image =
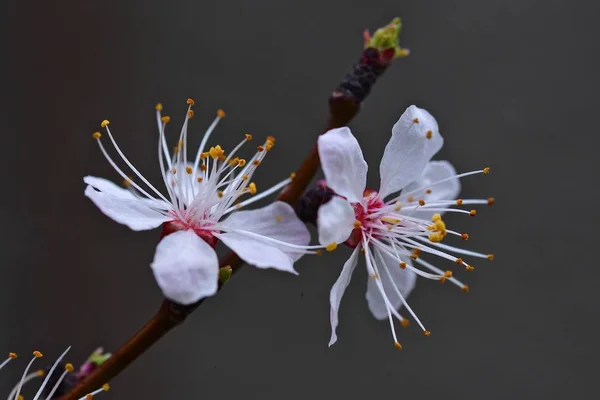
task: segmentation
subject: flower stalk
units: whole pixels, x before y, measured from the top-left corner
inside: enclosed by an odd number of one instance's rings
[[[398,39],[400,28],[400,21],[397,17],[388,25],[379,29],[372,36],[366,31],[364,35],[365,47],[356,64],[332,92],[329,98],[329,115],[324,128],[323,133],[335,128],[346,126],[359,113],[361,103],[367,97],[377,80],[395,58],[408,55],[408,50],[399,48]],[[71,391],[61,398],[61,400],[75,400],[114,378],[168,332],[185,321],[188,316],[202,303],[204,299],[190,305],[181,305],[165,298],[157,313],[132,337],[107,360],[86,378],[78,383]],[[294,174],[291,182],[279,195],[277,199],[293,206],[298,202],[319,168],[319,154],[315,145]],[[235,253],[231,252],[220,260],[219,291],[225,282],[245,264]]]

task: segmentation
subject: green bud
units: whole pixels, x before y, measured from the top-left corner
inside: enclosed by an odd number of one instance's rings
[[[222,285],[226,283],[228,281],[232,274],[232,270],[231,266],[228,265],[219,269],[219,284]]]
[[[365,48],[371,47],[380,51],[388,49],[394,49],[394,58],[408,56],[410,52],[408,49],[402,48],[399,45],[399,36],[402,26],[400,18],[396,17],[387,25],[376,30],[372,36],[365,32]]]

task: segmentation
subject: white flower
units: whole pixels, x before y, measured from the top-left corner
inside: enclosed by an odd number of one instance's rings
[[[66,376],[74,372],[74,366],[70,363],[64,364],[64,369],[62,373],[55,382],[51,389],[48,385],[56,368],[60,365],[62,360],[69,351],[71,347],[69,346],[53,364],[47,372],[43,369],[38,370],[30,373],[29,372],[34,362],[38,359],[43,357],[42,353],[38,351],[33,351],[33,357],[29,362],[26,367],[19,382],[12,389],[8,397],[9,400],[23,400],[23,396],[20,394],[25,384],[38,378],[45,377],[32,400],[37,400],[42,397],[47,400],[51,400],[63,382]],[[100,388],[80,398],[79,400],[89,399],[100,393],[108,391],[110,387],[108,383]],[[18,358],[16,353],[11,352],[6,360],[0,363],[0,370],[14,360]]]
[[[406,326],[409,322],[396,311],[403,305],[418,323],[427,337],[429,333],[407,303],[405,299],[414,287],[417,275],[430,279],[453,282],[468,292],[468,287],[452,277],[452,271],[443,271],[418,257],[421,252],[431,254],[473,270],[471,265],[449,252],[491,259],[492,255],[476,253],[440,243],[447,234],[467,239],[467,235],[447,229],[441,217],[443,212],[454,212],[475,216],[475,210],[469,211],[451,207],[456,205],[491,204],[494,199],[478,200],[456,200],[460,187],[459,178],[469,175],[489,172],[489,168],[458,175],[448,161],[430,161],[431,157],[442,147],[443,141],[434,118],[425,110],[410,106],[394,126],[380,165],[380,191],[366,190],[367,166],[358,143],[347,126],[332,130],[318,138],[318,149],[327,184],[337,195],[319,209],[317,218],[319,242],[331,250],[344,242],[355,248],[330,292],[332,334],[329,346],[337,340],[338,311],[342,297],[357,263],[359,253],[364,253],[369,278],[366,296],[370,310],[377,319],[389,319],[396,347],[400,348],[394,328],[393,315]],[[411,261],[418,263],[423,269],[414,267]],[[390,196],[401,190],[401,195]]]
[[[141,174],[125,156],[114,139],[106,120],[101,124],[119,156],[141,182],[137,183],[123,172],[108,154],[102,142],[102,135],[99,131],[93,135],[105,157],[126,182],[126,190],[104,179],[88,176],[83,179],[88,185],[84,192],[108,217],[135,230],[149,230],[163,225],[163,237],[157,247],[151,267],[155,277],[165,296],[181,304],[190,304],[217,292],[219,267],[215,247],[219,239],[245,261],[260,268],[273,268],[294,273],[293,263],[309,250],[304,249],[311,238],[305,225],[297,219],[293,210],[288,204],[277,201],[261,209],[234,213],[223,221],[225,215],[279,190],[291,182],[291,177],[250,199],[236,204],[241,195],[257,193],[256,185],[249,180],[275,142],[274,137],[268,137],[249,161],[234,156],[241,146],[253,138],[249,134],[228,154],[218,145],[204,152],[209,137],[225,113],[221,110],[204,135],[198,150],[191,162],[186,161],[188,123],[193,114],[193,100],[188,99],[188,111],[172,157],[168,156],[165,128],[170,117],[161,115],[162,107],[159,103],[155,110],[159,130],[158,141],[158,158],[167,193],[163,195]]]

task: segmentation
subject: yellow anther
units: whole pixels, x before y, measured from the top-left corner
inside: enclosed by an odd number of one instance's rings
[[[92,136],[93,138],[97,140],[101,138],[102,136],[103,135],[99,132],[94,132]]]
[[[105,383],[102,387],[103,391],[105,391],[105,392],[110,390],[110,386],[109,383]]]
[[[93,395],[91,394],[86,394],[85,399],[88,400],[93,400]]]
[[[443,285],[446,281],[448,279],[444,276],[443,276],[439,278],[440,281]]]
[[[469,214],[471,216],[476,216],[476,212],[477,214],[476,209],[475,211],[474,209],[470,211]]]
[[[166,124],[167,123],[170,121],[170,117],[168,116],[162,116],[161,119],[162,122]]]
[[[244,159],[239,159],[238,164],[238,166],[243,167],[246,165],[246,160]]]
[[[39,358],[43,357],[43,354],[40,352],[36,350],[36,351],[33,352],[34,357]]]
[[[429,237],[428,237],[431,242],[433,242],[437,243],[442,241],[443,239],[443,238],[442,234],[438,233],[434,233],[434,234],[429,235]]]
[[[390,223],[391,224],[396,224],[400,222],[400,220],[398,219],[387,217],[383,217],[385,218],[380,218],[381,221]]]
[[[207,158],[208,156],[209,158],[210,153],[208,152],[202,152],[200,156],[201,159],[203,160]]]
[[[420,255],[421,251],[420,249],[416,248],[415,248],[412,250],[412,254],[417,255],[417,256]]]
[[[435,222],[435,228],[442,233],[445,237],[446,231],[446,226],[442,219],[441,219]]]
[[[413,123],[419,123],[419,119],[418,118],[414,118],[413,121]]]
[[[462,257],[461,259],[460,257],[455,260],[455,261],[458,265],[462,265],[463,263]]]
[[[175,167],[172,172],[173,176],[174,175],[177,173],[177,169]]]
[[[355,220],[353,224],[353,227],[356,229],[362,227],[362,225],[361,221]]]
[[[399,212],[401,210],[402,206],[400,202],[396,202],[394,206],[394,211]]]
[[[266,144],[266,149],[267,151],[271,151],[272,147],[273,149],[273,144],[272,144],[268,142]]]
[[[426,137],[427,139],[431,139],[433,134],[431,130],[428,130],[426,133]]]
[[[201,171],[205,171],[207,170],[207,166],[205,164],[201,164],[200,167]]]
[[[463,233],[462,235],[461,233],[461,239],[466,240],[470,239],[469,238],[469,235],[467,233]]]
[[[495,199],[493,197],[489,197],[487,203],[489,205],[493,205],[495,203]]]
[[[329,244],[324,248],[329,252],[334,251],[337,247],[337,243],[335,242],[333,242]]]
[[[221,154],[218,159],[221,161],[224,161],[226,158],[225,154]]]
[[[441,215],[439,213],[435,213],[432,217],[432,221],[435,222],[439,220],[441,220]]]
[[[473,271],[474,269],[474,267],[470,265],[468,265],[464,268],[468,271]]]
[[[431,335],[431,332],[427,330],[424,330],[423,333],[423,335],[427,337]]]
[[[317,249],[315,252],[315,254],[319,256],[323,254],[323,253],[321,249]]]
[[[488,260],[493,261],[495,257],[494,254],[488,254],[487,257]]]
[[[198,177],[197,180],[198,183],[200,183],[204,180],[203,179],[202,177]]]
[[[483,170],[484,175],[485,174],[489,174],[490,173],[490,169],[489,167],[485,167]]]
[[[409,196],[407,200],[410,204],[411,203],[415,201],[413,196]]]
[[[101,125],[102,128],[105,128],[110,122],[110,121],[105,119],[105,120],[102,121],[100,125]]]
[[[250,182],[252,183],[249,183],[248,188],[249,193],[252,195],[256,194],[257,190],[256,184],[254,182]]]
[[[162,111],[163,109],[163,107],[161,103],[157,103],[155,107],[156,110],[158,111]]]
[[[128,187],[132,184],[132,180],[131,177],[127,177],[129,178],[123,180],[123,186]]]
[[[9,353],[9,358],[14,359],[15,359],[19,356],[16,353],[12,352]]]
[[[192,167],[188,166],[186,166],[186,170],[185,168],[187,174],[192,174]]]
[[[464,292],[467,293],[469,292],[469,286],[467,285],[463,285],[464,286],[460,289]]]
[[[430,189],[428,189],[424,192],[427,194],[431,194],[432,192],[432,190]]]
[[[65,371],[69,372],[73,372],[74,370],[74,368],[72,364],[71,363],[67,363],[65,366]]]
[[[425,205],[425,201],[421,199],[421,200],[418,201],[418,202],[420,206],[424,206]]]
[[[217,116],[221,118],[224,118],[226,114],[224,111],[225,110],[219,109],[217,112]]]
[[[366,250],[365,252],[365,248],[361,248],[360,251],[362,254],[365,254]]]
[[[280,216],[276,216],[274,217],[276,222],[280,222],[282,221],[282,217]]]
[[[223,196],[224,195],[222,191],[218,191],[217,194],[219,198],[222,198]]]
[[[425,228],[429,231],[435,231],[436,229],[435,225],[430,225]]]
[[[254,137],[250,134],[245,134],[245,138],[247,141],[251,141],[253,138]]]
[[[456,205],[462,206],[461,205],[463,204],[463,200],[461,199],[457,199],[456,201]]]
[[[186,101],[187,104],[191,106],[194,106],[195,104],[194,100],[192,98],[188,98]]]
[[[290,179],[292,179],[292,180],[296,178],[296,173],[294,172],[293,171],[290,175]]]
[[[257,151],[260,152],[264,151],[264,147],[262,145],[258,145],[260,146],[257,146]]]
[[[449,278],[453,276],[453,275],[452,271],[448,270],[447,271],[446,270],[444,274],[445,276],[445,277]]]
[[[194,111],[192,110],[188,110],[187,115],[188,118],[192,118],[194,115]]]
[[[394,344],[396,349],[399,350],[403,349],[402,348],[402,346],[399,342],[395,342],[395,344]]]
[[[224,154],[224,150],[222,149],[220,145],[218,145],[214,147],[211,147],[209,151],[209,155],[214,159],[216,159],[220,157],[220,156]]]
[[[24,400],[24,396],[19,394],[17,398],[17,400]]]
[[[406,328],[410,326],[410,321],[407,319],[405,318],[401,320],[401,325]]]
[[[234,158],[229,160],[228,163],[231,166],[236,166],[238,164],[239,158],[240,157],[236,157]]]
[[[275,144],[276,140],[274,136],[267,136],[266,141],[267,143],[271,143],[273,145]]]
[[[375,273],[371,276],[374,280],[378,280],[379,279],[379,275],[376,273]]]
[[[37,370],[36,373],[37,376],[41,377],[45,375],[45,371],[41,369],[39,370]]]
[[[257,166],[260,165],[261,161],[257,159],[258,160],[254,160],[253,163],[253,165]]]
[[[249,176],[247,175],[243,175],[242,178],[244,181],[248,180],[249,178]]]

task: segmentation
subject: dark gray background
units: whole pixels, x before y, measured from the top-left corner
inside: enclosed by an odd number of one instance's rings
[[[491,165],[493,174],[463,180],[463,197],[497,197],[496,206],[481,209],[476,219],[448,216],[451,227],[471,233],[470,247],[498,255],[493,263],[478,261],[474,273],[461,275],[472,289],[467,295],[451,286],[420,280],[409,301],[433,334],[425,339],[416,327],[397,329],[405,350],[395,352],[387,324],[371,318],[364,299],[366,273],[359,268],[342,304],[338,344],[330,349],[328,293],[350,251],[344,248],[320,258],[304,258],[298,265],[300,277],[246,268],[216,297],[208,301],[186,322],[112,382],[113,392],[101,398],[259,398],[263,399],[350,398],[453,398],[468,399],[591,398],[596,389],[594,360],[598,357],[597,287],[600,274],[596,254],[598,231],[597,148],[599,3],[595,1],[397,1],[138,1],[43,1],[9,4],[5,14],[8,41],[3,63],[10,68],[4,94],[2,167],[6,178],[2,199],[0,349],[25,353],[38,348],[54,359],[67,345],[74,345],[69,360],[78,363],[99,344],[115,350],[152,315],[162,301],[149,267],[159,232],[135,233],[103,216],[83,194],[82,176],[91,174],[119,179],[105,161],[90,136],[102,119],[108,118],[122,148],[149,179],[159,183],[153,105],[160,100],[173,118],[172,133],[184,118],[186,97],[194,97],[197,105],[192,127],[194,144],[220,106],[229,113],[215,136],[228,149],[245,133],[278,136],[277,147],[256,177],[260,189],[269,186],[297,167],[325,123],[327,95],[360,55],[362,29],[379,27],[398,14],[405,21],[401,43],[412,50],[410,58],[396,62],[379,82],[352,127],[371,166],[370,183],[377,187],[377,164],[395,121],[407,106],[414,103],[435,114],[447,143],[436,159],[450,159],[460,172]],[[0,375],[0,393],[7,393],[26,362],[24,357]]]

